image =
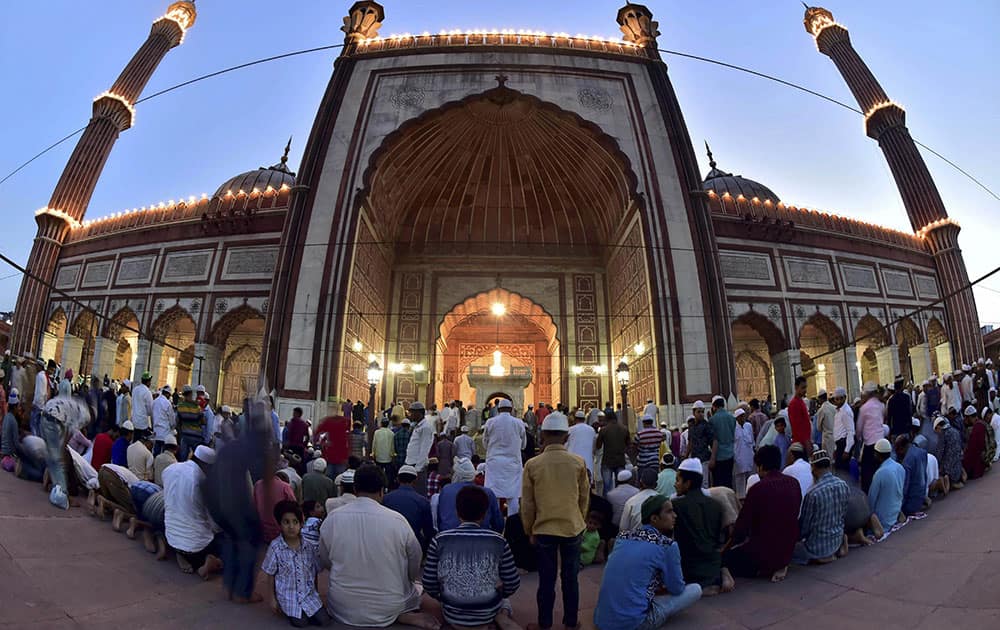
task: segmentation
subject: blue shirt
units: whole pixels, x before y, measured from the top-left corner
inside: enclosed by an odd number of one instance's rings
[[[927,473],[927,451],[912,443],[908,449],[902,465],[906,472],[906,483],[902,508],[904,514],[910,515],[922,510],[927,493],[928,486]]]
[[[402,515],[410,525],[422,548],[426,549],[434,535],[432,516],[429,500],[417,492],[410,486],[402,486],[396,490],[390,492],[383,497],[382,505]]]
[[[456,501],[459,490],[464,486],[473,485],[473,482],[449,483],[441,489],[437,511],[438,532],[442,532],[459,527],[461,522],[457,514]],[[499,507],[499,502],[491,489],[483,488],[489,496],[489,508],[483,521],[480,525],[501,534],[504,528],[504,520]]]
[[[642,624],[650,607],[653,598],[659,589],[665,587],[668,593],[675,596],[683,593],[686,585],[683,578],[678,545],[670,538],[648,524],[638,528],[621,533],[617,538],[604,572],[594,616],[594,624],[602,630],[634,630]]]
[[[129,443],[125,437],[119,437],[112,446],[111,459],[112,464],[128,467],[127,456],[127,450]]]
[[[873,511],[877,516],[883,528],[887,531],[896,524],[902,507],[904,489],[906,485],[906,472],[902,465],[890,458],[883,462],[875,473],[869,491],[869,502]]]

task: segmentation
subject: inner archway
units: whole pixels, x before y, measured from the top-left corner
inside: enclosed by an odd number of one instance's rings
[[[735,356],[738,396],[740,400],[748,401],[754,399],[764,400],[768,395],[776,396],[775,390],[774,373],[771,357],[788,349],[784,336],[774,324],[760,313],[751,311],[741,315],[733,321],[732,328],[733,348]]]
[[[154,343],[163,344],[159,365],[150,366],[156,388],[168,384],[175,389],[181,385],[189,383],[193,364],[196,323],[192,316],[180,306],[175,306],[162,313],[153,324],[152,329]]]
[[[117,343],[111,377],[120,380],[128,378],[135,373],[135,362],[137,357],[139,320],[133,310],[127,307],[122,307],[105,326],[104,337]]]
[[[895,372],[890,364],[892,357],[878,351],[890,345],[885,327],[871,314],[866,314],[859,320],[855,330],[855,337],[861,380],[866,383],[870,382],[884,384],[893,381]]]
[[[844,337],[839,327],[827,316],[817,312],[810,317],[800,330],[799,343],[801,362],[801,374],[807,378],[807,392],[809,396],[816,396],[819,389],[831,390],[838,385],[847,387],[847,383],[836,383],[837,379],[843,376],[833,374],[832,363],[833,358],[829,352],[843,345]]]

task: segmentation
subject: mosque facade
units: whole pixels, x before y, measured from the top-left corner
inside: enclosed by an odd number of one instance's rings
[[[889,99],[852,46],[847,30],[825,9],[808,8],[804,22],[819,51],[832,59],[865,113],[866,132],[884,151],[914,230],[902,232],[786,203],[767,186],[728,171],[710,155],[711,171],[703,176],[666,66],[657,50],[657,25],[647,7],[629,3],[617,13],[622,40],[525,31],[453,32],[383,37],[384,8],[368,0],[354,3],[344,20],[345,39],[296,173],[286,158],[224,181],[214,193],[91,220],[86,208],[115,140],[132,123],[136,101],[155,68],[195,23],[194,3],[174,2],[110,90],[95,99],[93,116],[47,206],[36,212],[39,229],[15,312],[12,349],[56,359],[79,373],[130,379],[148,369],[156,384],[203,383],[221,403],[237,404],[262,386],[276,395],[283,418],[293,405],[321,418],[345,399],[368,401],[370,380],[377,380],[377,404],[398,400],[474,402],[496,394],[581,407],[620,399],[618,367],[627,364],[629,402],[653,401],[671,410],[719,393],[742,399],[789,394],[796,375],[806,374],[812,391],[842,385],[857,393],[863,381],[890,382],[898,372],[917,382],[983,355],[983,344],[953,221],[908,133],[903,108]]]

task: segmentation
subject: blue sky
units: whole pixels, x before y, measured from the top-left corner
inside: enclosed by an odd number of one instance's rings
[[[236,173],[277,162],[288,135],[294,136],[291,164],[296,167],[336,56],[335,50],[273,62],[212,79],[139,105],[135,125],[118,140],[91,203],[88,218],[213,190]],[[709,140],[721,168],[760,180],[788,203],[827,210],[905,230],[910,226],[888,169],[875,142],[864,136],[861,117],[821,100],[748,75],[690,60],[666,57],[693,141]],[[910,132],[999,191],[999,86],[994,61],[1000,58],[1000,42],[991,26],[1000,21],[1000,3],[990,0],[955,2],[842,0],[826,6],[850,29],[853,42],[892,98],[906,106]],[[87,122],[93,97],[108,88],[147,34],[151,22],[165,11],[168,0],[110,0],[96,5],[64,0],[4,4],[5,19],[0,24],[0,67],[7,85],[0,109],[4,124],[0,178],[47,145]],[[660,25],[659,47],[716,58],[779,76],[854,104],[849,92],[829,59],[819,54],[802,25],[803,6],[796,0],[657,1],[648,3]],[[147,87],[146,94],[205,73],[253,59],[343,41],[339,27],[351,1],[200,0],[198,21],[182,46],[170,52]],[[568,2],[509,0],[499,3],[458,0],[387,0],[383,34],[459,28],[523,28],[609,36],[618,34],[615,16],[621,1]],[[960,241],[972,279],[996,267],[999,203],[935,157],[924,154],[950,212],[963,226]],[[45,205],[75,142],[70,140],[0,186],[5,230],[0,250],[21,263],[27,260],[35,230],[33,211]],[[1000,274],[975,291],[982,322],[1000,325]],[[0,268],[0,310],[13,309],[20,279],[8,268]]]

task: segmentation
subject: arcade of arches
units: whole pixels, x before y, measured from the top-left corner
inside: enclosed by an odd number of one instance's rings
[[[791,393],[794,378],[801,374],[807,377],[809,395],[814,397],[820,388],[829,391],[838,386],[846,387],[850,396],[857,396],[864,382],[890,383],[898,373],[907,381],[920,382],[932,374],[941,374],[952,370],[950,345],[941,323],[932,317],[926,324],[927,340],[921,335],[919,326],[912,319],[904,318],[896,325],[893,344],[885,327],[869,313],[860,318],[853,332],[854,345],[845,345],[845,337],[839,325],[826,316],[817,312],[804,322],[799,331],[797,348],[789,346],[780,330],[763,315],[751,311],[734,319],[732,325],[737,373],[738,397],[742,400],[771,396],[778,400]]]
[[[43,340],[42,357],[56,357],[65,369],[72,369],[78,374],[138,381],[142,372],[149,371],[153,376],[153,386],[158,387],[168,384],[175,388],[184,384],[204,384],[217,403],[241,407],[245,397],[256,392],[259,377],[264,329],[264,316],[254,309],[242,306],[224,315],[213,327],[205,343],[197,339],[197,325],[195,317],[181,306],[172,306],[153,320],[146,336],[140,336],[140,317],[126,306],[102,323],[91,311],[81,311],[67,331],[67,316],[60,307],[50,317]]]

